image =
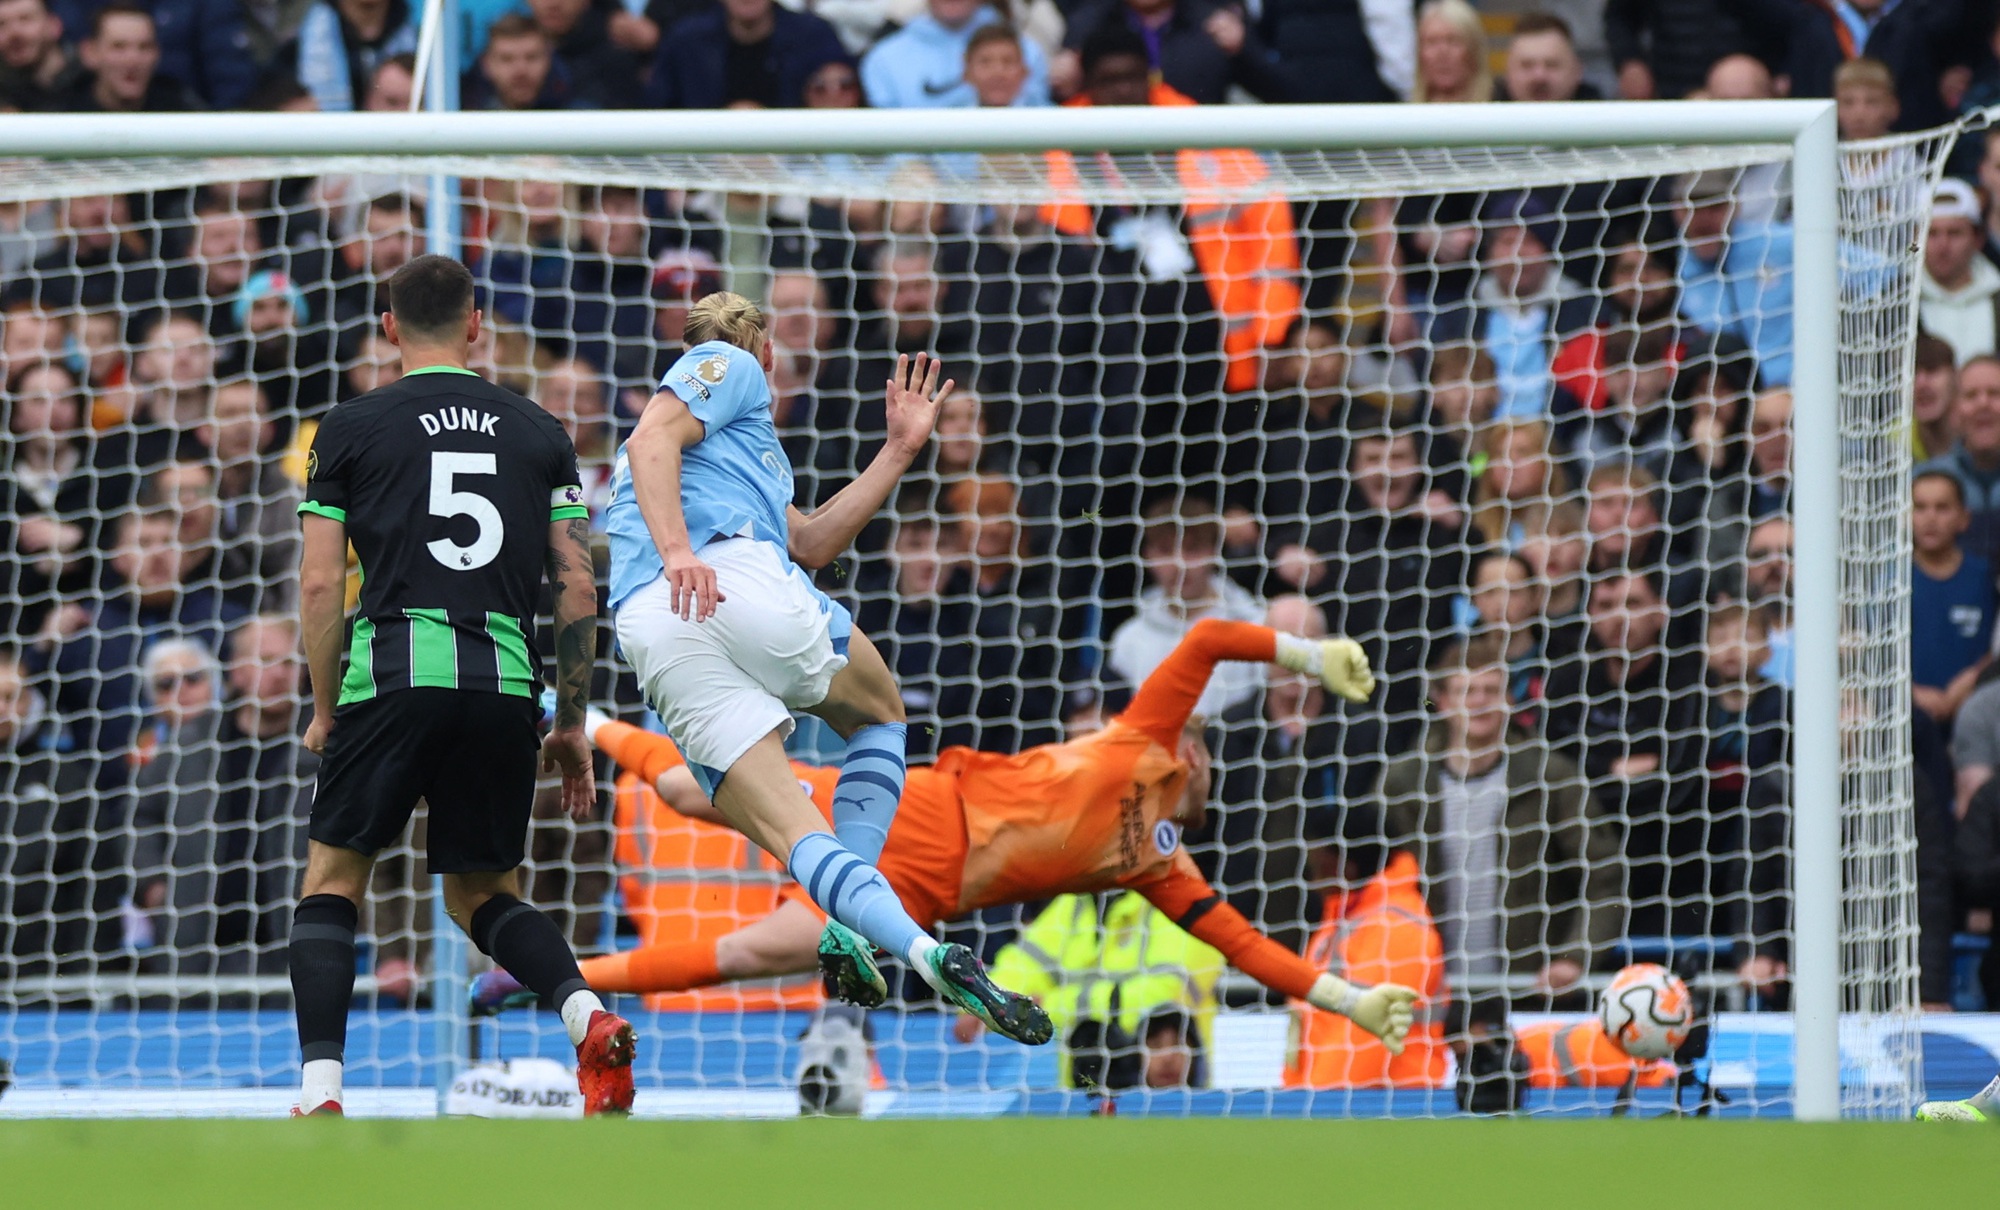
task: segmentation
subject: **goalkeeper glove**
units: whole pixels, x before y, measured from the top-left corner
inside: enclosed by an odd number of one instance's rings
[[[1305,997],[1314,1007],[1342,1015],[1381,1040],[1392,1055],[1400,1055],[1404,1049],[1404,1041],[1413,1022],[1413,1005],[1419,994],[1414,990],[1391,982],[1363,988],[1331,974],[1321,974]]]
[[[1343,637],[1313,641],[1280,636],[1276,662],[1293,671],[1318,677],[1327,690],[1351,702],[1359,703],[1368,699],[1374,691],[1376,682],[1364,649],[1354,640]]]

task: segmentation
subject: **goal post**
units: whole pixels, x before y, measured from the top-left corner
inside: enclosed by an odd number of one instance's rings
[[[1838,344],[1839,332],[1839,180],[1836,119],[1832,107],[1822,104],[1793,136],[1793,219],[1795,232],[1794,435],[1795,614],[1798,648],[1793,794],[1795,863],[1794,974],[1794,1114],[1809,1121],[1839,1118],[1841,1111],[1839,1036],[1840,995],[1839,930],[1841,892],[1839,750],[1840,658],[1838,620],[1840,488]]]
[[[431,876],[431,931],[435,950],[430,974],[435,1025],[437,1111],[446,1114],[450,1092],[469,1054],[470,1032],[465,1006],[470,948],[466,937],[448,917],[443,875]],[[412,89],[422,88],[421,97],[412,96],[413,109],[420,104],[425,118],[448,117],[460,110],[460,24],[458,0],[426,0]],[[447,256],[462,257],[462,215],[457,207],[433,206],[426,211],[427,247]],[[452,197],[460,191],[459,179],[440,170],[428,179],[428,197]],[[422,121],[415,114],[395,116]]]
[[[1813,1120],[1904,1112],[1919,1095],[1908,708],[1907,429],[1922,229],[1950,132],[1841,147],[1831,101],[879,111],[149,115],[18,115],[0,125],[0,202],[203,185],[235,178],[367,173],[425,181],[430,198],[458,197],[460,180],[526,180],[815,199],[960,205],[1055,204],[1070,190],[1136,205],[1183,200],[1188,187],[1161,153],[1249,148],[1269,174],[1260,187],[1296,202],[1353,201],[1460,190],[1488,199],[1511,191],[1785,165],[1791,233],[1791,610],[1790,865],[1791,1114]],[[437,909],[431,1059],[446,1082],[464,1047],[464,946]],[[1117,154],[1122,173],[1058,185],[1041,157],[1051,151]],[[1046,467],[1049,490],[1064,501],[1102,498],[1104,468],[1093,463],[1077,483]],[[432,250],[459,250],[458,206],[433,205],[425,216]],[[1061,523],[1139,527],[1138,505],[1105,519],[1087,501]],[[966,152],[959,167],[911,179],[896,162]],[[719,221],[767,239],[776,227],[767,216]],[[438,76],[427,82],[438,105],[457,84]],[[1751,864],[1761,855],[1740,839],[1735,856]],[[1638,205],[1662,211],[1672,203],[1657,193]],[[842,320],[859,322],[862,302],[848,302]],[[1137,480],[1142,456],[1114,474]],[[283,1031],[266,1008],[259,1029]],[[1132,483],[1133,502],[1155,484]]]

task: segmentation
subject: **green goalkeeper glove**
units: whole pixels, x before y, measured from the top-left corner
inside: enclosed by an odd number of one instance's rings
[[[1413,1022],[1413,1005],[1419,994],[1413,989],[1390,982],[1363,988],[1331,974],[1321,974],[1305,997],[1314,1007],[1342,1015],[1381,1040],[1392,1056],[1403,1053],[1405,1039]]]

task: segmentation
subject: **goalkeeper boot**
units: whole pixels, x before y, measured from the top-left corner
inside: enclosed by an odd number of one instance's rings
[[[502,968],[495,968],[474,976],[470,984],[468,998],[468,1011],[471,1016],[477,1018],[492,1016],[509,1009],[532,1006],[539,998]]]
[[[578,1065],[577,1074],[579,1090],[582,1095],[584,1117],[630,1114],[635,1096],[632,1066],[636,1049],[635,1036],[630,1023],[612,1012],[600,1010],[591,1014],[584,1040],[577,1045]]]
[[[1046,1011],[1032,999],[1002,988],[992,981],[978,957],[962,944],[941,944],[925,958],[930,968],[929,982],[949,1002],[981,1019],[990,1029],[1025,1045],[1043,1045],[1053,1037],[1053,1025]]]
[[[874,945],[838,921],[829,920],[822,934],[818,947],[818,958],[825,994],[862,1008],[876,1008],[886,1001],[889,988],[873,956]]]
[[[1916,1111],[1916,1120],[1928,1122],[1988,1122],[1998,1120],[1993,1115],[1986,1112],[1969,1100],[1957,1101],[1932,1101],[1921,1104]]]
[[[1955,1101],[1932,1101],[1921,1104],[1916,1113],[1917,1120],[1931,1122],[2000,1122],[2000,1077],[1996,1077],[1983,1089],[1968,1099]]]

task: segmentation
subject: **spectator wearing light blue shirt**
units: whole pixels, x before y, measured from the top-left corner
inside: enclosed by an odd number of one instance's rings
[[[861,62],[861,76],[868,102],[876,108],[970,107],[978,104],[974,88],[965,78],[966,49],[974,31],[1002,18],[995,9],[979,0],[929,0],[927,11],[871,49]],[[1032,39],[1024,39],[1022,48],[1029,76],[1014,103],[1020,107],[1049,104],[1048,65],[1046,55]]]
[[[324,0],[309,10],[299,30],[297,53],[299,80],[313,96],[321,112],[350,112],[359,108],[375,70],[385,59],[417,49],[419,20],[407,0]]]
[[[1436,343],[1473,340],[1489,354],[1495,368],[1500,399],[1494,417],[1501,419],[1537,419],[1575,409],[1574,401],[1566,398],[1558,405],[1551,365],[1562,342],[1594,325],[1601,304],[1559,271],[1550,254],[1553,240],[1541,221],[1548,213],[1533,197],[1520,197],[1505,202],[1489,219],[1499,223],[1488,231],[1481,252],[1481,271],[1469,306],[1439,312],[1431,336]]]
[[[1766,386],[1789,386],[1793,362],[1793,228],[1787,223],[1754,224],[1736,221],[1736,173],[1712,170],[1688,177],[1680,184],[1677,214],[1684,242],[1679,261],[1682,315],[1700,329],[1739,337],[1755,354],[1760,378]]]

